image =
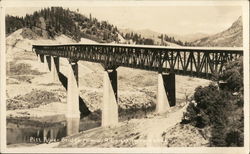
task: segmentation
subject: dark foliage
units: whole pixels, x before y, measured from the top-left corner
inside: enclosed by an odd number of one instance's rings
[[[231,63],[227,64],[225,69],[221,75],[219,77],[220,80],[225,81],[226,85],[224,86],[228,89],[227,90],[234,92],[243,91],[243,59],[241,58],[240,60],[236,61],[232,61]]]
[[[183,123],[190,123],[190,124],[200,128],[208,127],[212,128],[210,140],[210,146],[243,146],[244,123],[243,112],[243,74],[243,67],[242,58],[236,61],[228,63],[225,68],[224,72],[218,77],[224,84],[223,88],[215,84],[210,84],[209,86],[196,88],[193,98],[193,102],[189,104],[183,118]]]
[[[149,38],[145,38],[143,37],[139,34],[132,32],[130,33],[124,33],[126,34],[121,33],[122,37],[127,40],[132,40],[132,41],[136,43],[134,44],[149,45],[155,45],[155,43],[153,39]]]
[[[42,90],[32,90],[31,92],[24,95],[23,96],[19,95],[16,96],[12,99],[8,99],[6,103],[7,103],[7,110],[25,109],[30,108],[36,108],[40,106],[41,105],[45,105],[54,102],[59,102],[60,100],[59,96],[57,94],[50,92],[49,92]]]
[[[65,9],[61,7],[52,7],[50,8],[44,8],[39,11],[35,11],[32,15],[28,15],[28,14],[24,17],[15,17],[7,15],[6,18],[6,34],[12,33],[18,29],[25,27],[33,30],[34,31],[41,31],[40,35],[46,34],[49,38],[53,38],[57,35],[64,34],[78,41],[79,41],[81,37],[89,38],[98,42],[109,42],[118,41],[118,28],[110,24],[106,21],[99,21],[95,18],[92,18],[91,13],[89,18],[79,13]]]
[[[177,40],[173,37],[169,36],[165,34],[166,35],[162,34],[159,36],[157,37],[159,38],[163,41],[161,41],[163,46],[164,44],[165,46],[164,41],[165,41],[177,44],[181,46],[193,46],[191,43],[186,41],[187,42],[182,42],[181,40]]]
[[[132,33],[127,33],[123,34],[122,32],[121,36],[122,35],[124,39],[128,40],[132,40],[136,44],[153,45],[156,45],[156,42],[151,38],[145,38],[141,36],[141,35],[134,32],[130,32]],[[165,34],[164,36],[163,34],[157,37],[160,39],[161,39],[161,41],[160,45],[165,46],[167,46],[167,43],[164,43],[164,41],[171,42],[169,43],[173,43],[183,46],[192,46],[192,44],[188,42],[183,42],[179,40],[175,40],[175,38],[173,37],[171,37]]]

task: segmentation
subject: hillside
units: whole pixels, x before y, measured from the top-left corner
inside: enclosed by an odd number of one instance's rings
[[[36,11],[32,14],[28,15],[28,14],[24,17],[15,17],[8,15],[6,17],[6,34],[8,35],[13,32],[21,28],[29,28],[33,31],[38,35],[44,38],[49,38],[53,39],[55,36],[59,36],[63,34],[79,42],[81,38],[87,38],[93,40],[97,42],[103,42],[107,43],[111,42],[118,41],[118,31],[116,27],[110,24],[106,21],[99,21],[95,18],[91,16],[91,14],[87,17],[77,12],[62,8],[63,7],[52,7],[50,8],[44,8],[39,11]]]
[[[49,39],[53,39],[57,36],[59,36],[62,34],[78,42],[81,42],[81,39],[84,38],[90,39],[100,43],[115,43],[136,44],[155,45],[178,46],[180,45],[179,42],[172,39],[170,41],[161,39],[159,38],[160,34],[150,30],[133,31],[129,31],[129,34],[125,34],[123,30],[119,31],[116,26],[111,24],[106,21],[99,21],[90,14],[89,17],[84,16],[76,11],[70,11],[69,9],[65,9],[61,7],[52,7],[50,8],[44,8],[39,11],[36,11],[32,14],[28,15],[28,14],[24,17],[16,17],[8,15],[6,17],[6,32],[7,36],[21,28],[28,28],[41,37]]]
[[[80,42],[82,38],[86,38],[101,43],[115,43],[136,44],[153,45],[176,46],[190,46],[189,42],[180,40],[179,38],[184,38],[179,36],[176,37],[158,33],[149,29],[137,30],[123,29],[119,29],[114,25],[111,24],[106,21],[100,21],[92,16],[91,14],[87,17],[81,14],[77,11],[73,11],[60,7],[53,7],[49,8],[44,8],[38,11],[36,11],[32,14],[28,14],[24,17],[13,16],[9,15],[6,16],[6,32],[7,36],[21,28],[29,28],[35,33],[39,36],[49,39],[54,39],[56,36],[60,36],[62,34],[76,41],[76,42]],[[197,35],[192,38],[198,38]]]
[[[242,47],[243,45],[243,32],[242,17],[239,17],[228,29],[224,31],[211,36],[205,37],[201,39],[195,41],[192,43],[196,46],[216,47],[214,46],[222,47]]]

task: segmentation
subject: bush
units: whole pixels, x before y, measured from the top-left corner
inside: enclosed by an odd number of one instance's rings
[[[218,120],[218,115],[220,118],[221,110],[223,110],[227,106],[228,100],[224,98],[233,99],[234,96],[230,93],[225,91],[220,91],[218,87],[213,84],[208,85],[210,86],[204,87],[200,87],[196,88],[194,95],[194,99],[195,103],[190,103],[190,104],[187,109],[187,113],[184,113],[184,118],[188,121],[193,125],[197,127],[202,128],[206,126],[210,126],[214,124],[214,121]]]
[[[224,90],[228,90],[234,92],[242,91],[243,89],[243,59],[241,58],[237,60],[226,64],[225,69],[221,75],[220,74],[219,79],[225,82],[226,83],[225,87],[228,88]]]
[[[243,110],[244,99],[243,92],[243,66],[242,59],[238,59],[238,60],[231,63],[227,64],[224,71],[219,77],[225,84],[222,88],[217,85],[213,83],[208,86],[204,87],[197,87],[193,97],[193,101],[189,105],[186,112],[184,114],[182,123],[189,123],[194,126],[199,128],[210,127],[212,128],[210,140],[210,146],[243,146],[244,123]]]
[[[54,102],[60,102],[60,100],[57,94],[50,92],[42,90],[32,90],[31,92],[24,95],[23,96],[19,95],[15,97],[12,99],[8,99],[7,102],[7,110],[23,109],[32,108],[36,108],[40,106],[41,105],[45,105]]]

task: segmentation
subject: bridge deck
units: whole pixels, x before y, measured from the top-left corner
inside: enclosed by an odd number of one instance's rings
[[[162,49],[175,50],[192,51],[196,50],[217,51],[223,51],[242,52],[243,50],[243,48],[241,47],[187,47],[181,46],[175,47],[165,46],[149,45],[127,44],[121,44],[103,43],[70,43],[66,44],[39,44],[33,45],[33,48],[40,47],[48,46],[49,47],[55,47],[72,46],[93,46],[116,47],[123,47],[132,48],[149,49]]]

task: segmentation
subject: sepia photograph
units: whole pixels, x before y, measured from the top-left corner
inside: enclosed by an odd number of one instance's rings
[[[85,1],[82,5],[61,5],[8,6],[4,7],[4,21],[1,28],[4,33],[4,59],[6,76],[4,89],[5,95],[4,109],[1,107],[1,117],[4,121],[5,136],[1,135],[1,140],[5,140],[6,149],[16,150],[23,148],[33,150],[41,148],[48,149],[66,149],[70,148],[79,149],[103,149],[107,148],[114,151],[118,149],[159,148],[165,150],[176,148],[195,148],[239,148],[246,149],[248,139],[249,118],[248,100],[249,92],[245,87],[249,87],[249,77],[249,70],[248,65],[249,51],[244,44],[249,31],[249,23],[243,4],[248,5],[247,1],[217,3],[213,1],[206,1],[211,3],[174,3],[144,1],[140,3],[136,1],[120,2],[109,1],[105,3]]]

